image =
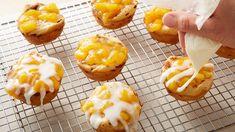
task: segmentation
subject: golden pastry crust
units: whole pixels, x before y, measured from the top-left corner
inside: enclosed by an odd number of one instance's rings
[[[65,21],[63,16],[59,14],[58,14],[60,18],[61,19],[58,19],[57,23],[53,24],[55,25],[49,27],[46,32],[42,34],[38,34],[24,33],[21,31],[19,25],[20,27],[20,19],[23,15],[26,12],[31,9],[33,9],[38,10],[39,6],[43,6],[45,4],[39,3],[35,3],[37,4],[30,5],[26,5],[24,12],[22,14],[17,21],[18,21],[18,28],[29,43],[37,45],[44,44],[45,44],[54,40],[59,37],[63,30],[64,24],[65,26]]]
[[[88,78],[98,81],[103,81],[110,80],[114,78],[119,75],[119,74],[123,68],[126,62],[126,61],[121,64],[122,65],[116,66],[113,68],[112,69],[108,68],[107,69],[105,68],[101,70],[95,70],[95,66],[93,69],[93,66],[88,65],[80,62],[81,61],[77,61],[78,65],[82,71]]]
[[[112,126],[110,122],[106,119],[103,120],[103,121],[98,128],[98,129],[95,130],[98,132],[125,132],[125,129],[121,123],[122,122],[118,122],[118,125],[116,127]]]
[[[185,90],[183,91],[179,93],[180,92],[173,91],[166,86],[166,82],[165,80],[164,85],[169,94],[178,100],[186,101],[190,101],[197,100],[201,98],[211,89],[213,82],[213,74],[211,77],[204,80],[199,84],[196,87],[191,85],[187,86]],[[182,57],[179,56],[172,56],[167,59],[162,68],[162,72],[166,71],[167,69],[171,67],[174,62],[178,59]],[[213,69],[211,69],[211,72],[213,72]]]
[[[92,0],[91,4],[92,6],[92,11],[93,15],[95,18],[98,24],[105,28],[110,29],[115,29],[120,28],[130,23],[132,20],[136,10],[138,2],[136,0],[132,0],[134,1],[132,5],[131,4],[131,9],[129,10],[132,10],[125,13],[123,13],[123,16],[119,17],[122,19],[112,20],[108,21],[110,22],[104,22],[102,19],[102,15],[99,13],[100,12],[93,7],[94,3],[96,3],[96,0]]]
[[[50,101],[56,97],[59,90],[58,89],[53,92],[46,92],[46,94],[43,100],[43,104],[48,104],[46,103],[52,102]],[[36,93],[38,94],[33,95],[30,100],[31,102],[31,104],[29,105],[39,106],[41,105],[40,98],[41,94],[40,96],[40,93]],[[17,99],[27,104],[26,100],[24,96],[24,90],[22,90],[18,96],[14,98]]]
[[[21,87],[19,93],[19,94],[12,93],[14,94],[12,95],[11,95],[12,91],[7,89],[5,89],[8,94],[9,94],[14,97],[14,98],[19,100],[27,104],[26,98],[25,98],[24,94],[26,93],[25,90],[26,88],[25,87]],[[60,88],[55,88],[53,92],[48,91],[44,91],[46,92],[44,99],[43,97],[43,104],[47,104],[48,103],[53,99],[54,99],[57,94],[59,90],[59,89]],[[31,96],[30,99],[30,105],[33,105],[38,106],[42,105],[41,102],[41,94],[38,92],[37,92]],[[7,78],[8,80],[13,79],[15,79],[15,76],[17,71],[14,71],[12,68],[15,66],[13,65],[8,73]],[[57,75],[56,80],[58,84],[58,87],[60,86],[62,79],[63,78],[58,76]],[[29,55],[36,55],[38,57],[42,57],[42,55],[38,53],[33,51],[34,52],[29,53]],[[37,79],[34,81],[31,80],[31,81],[30,85],[34,84],[34,86]],[[18,64],[21,62],[17,61],[16,64]],[[32,77],[35,78],[35,77],[36,76]],[[33,82],[35,83],[32,83]]]
[[[153,39],[158,41],[161,42],[168,44],[172,44],[173,45],[178,43],[179,42],[178,35],[177,33],[176,35],[164,34],[156,32],[150,32],[150,34]]]
[[[229,47],[225,47],[223,46],[215,53],[218,55],[225,58],[231,59],[235,59],[235,49]]]
[[[120,65],[114,66],[105,66],[101,68],[97,68],[101,66],[102,65],[90,65],[83,61],[77,60],[78,65],[84,74],[89,78],[97,81],[101,81],[110,80],[114,78],[120,73],[124,66],[128,58],[127,54],[124,60]],[[124,48],[125,46],[119,39],[107,36],[97,34],[96,37],[108,40],[110,40],[123,46]],[[79,48],[81,45],[77,47]]]

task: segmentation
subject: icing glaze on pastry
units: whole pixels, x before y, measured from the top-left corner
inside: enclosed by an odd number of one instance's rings
[[[31,53],[25,55],[21,57],[20,58],[15,65],[13,65],[8,77],[8,81],[5,87],[5,89],[9,95],[13,96],[14,98],[18,98],[19,94],[23,94],[27,104],[31,104],[31,97],[36,94],[40,92],[40,101],[42,106],[43,104],[43,100],[46,94],[46,92],[54,92],[54,91],[59,89],[60,82],[63,76],[64,72],[63,70],[61,61],[55,58],[49,57],[45,55],[41,55],[35,52],[31,52]]]
[[[189,82],[188,80],[191,79],[195,72],[194,67],[193,69],[192,64],[191,59],[190,61],[188,57],[178,57],[178,58],[168,69],[163,72],[160,78],[160,82],[163,83],[165,83],[166,87],[169,87],[170,89],[174,89],[178,92],[182,92],[190,83],[196,85],[200,84],[200,82],[201,82],[207,78],[210,78],[212,75],[213,74],[211,70],[212,68],[213,70],[214,66],[212,63],[208,63],[204,65],[202,69],[200,70],[198,74],[196,74],[195,78],[193,78],[188,85],[185,85],[186,82]]]
[[[91,124],[96,130],[104,120],[108,120],[111,124],[111,125],[115,127],[118,126],[118,123],[121,123],[124,127],[126,131],[130,131],[132,130],[134,125],[138,119],[141,111],[141,106],[139,100],[137,96],[129,86],[119,82],[110,82],[97,87],[92,94],[90,98],[83,102],[81,108],[83,112],[85,112],[87,118]]]

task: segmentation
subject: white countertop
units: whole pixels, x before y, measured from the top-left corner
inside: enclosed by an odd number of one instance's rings
[[[35,3],[35,2],[46,3],[54,2],[57,3],[62,3],[70,1],[73,1],[71,0],[0,0],[0,15],[1,17],[5,17],[6,15],[20,13],[23,9],[26,4]]]

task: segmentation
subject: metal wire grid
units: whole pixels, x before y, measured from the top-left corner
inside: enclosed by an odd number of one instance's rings
[[[72,2],[65,5],[61,9],[61,13],[65,16],[66,22],[65,28],[61,36],[56,40],[46,45],[36,46],[29,44],[22,36],[16,28],[16,21],[1,23],[0,30],[0,96],[0,130],[5,131],[94,131],[86,121],[84,114],[80,110],[80,101],[88,98],[93,89],[97,86],[103,83],[94,81],[87,78],[79,69],[73,56],[77,41],[82,38],[99,33],[107,34],[118,37],[125,43],[129,50],[129,59],[121,74],[114,80],[124,82],[134,87],[140,98],[143,105],[142,113],[138,125],[138,131],[145,131],[149,132],[154,131],[212,131],[235,123],[235,81],[234,76],[235,68],[235,64],[233,60],[228,60],[215,56],[211,60],[215,65],[215,77],[213,87],[207,95],[203,99],[193,102],[184,102],[178,101],[168,95],[164,87],[158,83],[161,72],[162,63],[171,55],[182,55],[178,45],[168,46],[164,44],[155,42],[146,31],[143,22],[143,12],[149,8],[144,3],[139,3],[137,11],[133,20],[129,25],[117,30],[105,30],[101,27],[97,25],[90,11],[90,2],[80,1],[76,3]],[[11,65],[22,55],[33,50],[58,58],[63,62],[65,73],[60,90],[56,98],[49,103],[45,105],[44,109],[23,104],[19,101],[15,101],[7,95],[3,89],[6,83],[6,75]]]

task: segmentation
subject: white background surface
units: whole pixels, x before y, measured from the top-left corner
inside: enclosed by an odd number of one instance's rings
[[[23,9],[25,4],[28,4],[38,2],[45,3],[54,2],[58,4],[61,4],[65,2],[73,1],[75,0],[0,0],[0,19],[3,18],[8,17],[19,14],[21,13]],[[224,129],[219,130],[219,132],[225,132],[229,131],[227,132],[234,131],[235,129],[235,125],[228,127]],[[80,0],[76,0],[78,1]]]
[[[3,17],[4,17],[10,14],[14,14],[18,13],[17,14],[21,13],[24,8],[24,5],[27,4],[38,2],[43,3],[55,2],[56,3],[62,3],[71,1],[73,0],[0,0],[0,16]]]

